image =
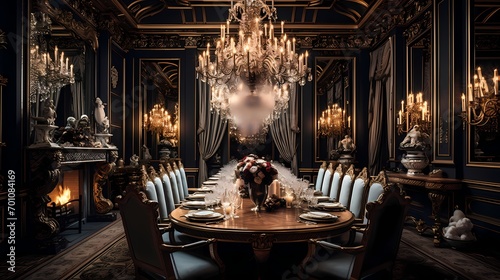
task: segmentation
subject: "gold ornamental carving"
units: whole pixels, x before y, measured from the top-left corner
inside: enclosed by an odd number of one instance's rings
[[[257,262],[262,263],[266,261],[269,257],[270,252],[273,244],[276,240],[276,239],[273,234],[267,234],[263,233],[261,234],[252,234],[252,236],[250,239],[254,253]]]
[[[115,163],[118,157],[117,151],[110,151],[110,158],[108,162],[103,162],[96,165],[96,171],[94,174],[93,193],[96,212],[100,214],[105,214],[113,209],[113,203],[108,199],[103,196],[102,189],[107,182],[108,177],[114,172],[116,164]]]

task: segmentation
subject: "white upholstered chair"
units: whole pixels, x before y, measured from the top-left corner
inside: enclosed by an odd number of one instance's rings
[[[353,184],[355,177],[354,170],[354,166],[355,165],[351,164],[342,177],[339,194],[338,201],[348,209],[350,210],[350,204],[352,189]],[[335,180],[335,176],[334,174],[334,178]]]
[[[168,176],[169,177],[173,195],[175,205],[180,204],[180,199],[179,190],[177,182],[177,178],[174,171],[169,163],[163,163],[163,164],[166,168]]]
[[[172,162],[171,164],[172,168],[173,168],[177,183],[179,197],[180,201],[182,201],[186,198],[185,197],[183,182],[181,176],[181,174],[175,162]],[[187,185],[186,188],[187,190]]]
[[[323,162],[319,168],[316,179],[315,186],[315,190],[317,191],[321,191],[322,185],[323,180],[325,172],[327,168],[327,164],[324,160]]]
[[[332,164],[331,162],[326,170],[325,170],[322,183],[321,190],[322,194],[326,196],[328,195],[330,188],[331,178],[333,173],[333,169]]]
[[[365,191],[368,187],[369,181],[367,167],[364,167],[354,180],[349,207],[349,209],[354,215],[356,219],[360,219],[364,216],[365,206],[364,208],[365,202]]]
[[[189,185],[188,187],[187,179],[184,166],[183,165],[181,161],[179,161],[178,164],[179,170],[181,175],[183,191],[184,191],[184,197],[186,197],[189,195],[188,191]]]
[[[338,164],[334,172],[333,173],[333,177],[331,183],[330,191],[328,195],[330,196],[330,200],[337,201],[339,200],[339,196],[340,188],[343,176],[343,171],[342,164]]]

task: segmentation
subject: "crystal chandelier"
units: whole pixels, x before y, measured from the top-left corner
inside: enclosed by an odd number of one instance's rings
[[[200,79],[211,87],[211,109],[216,111],[225,119],[232,121],[238,128],[242,122],[241,117],[236,116],[242,107],[247,107],[253,110],[259,109],[258,115],[253,114],[253,120],[257,119],[266,126],[280,115],[281,110],[286,109],[289,98],[288,90],[291,84],[298,82],[301,86],[312,79],[311,71],[307,63],[308,53],[298,55],[296,51],[296,39],[287,37],[284,31],[284,22],[281,22],[281,29],[280,38],[276,37],[273,22],[278,18],[274,2],[270,8],[263,0],[243,0],[231,5],[226,25],[221,25],[220,37],[215,44],[215,53],[211,55],[211,45],[207,44],[206,49],[199,57],[199,63],[196,69]],[[231,21],[239,23],[239,31],[231,33],[230,26]]]
[[[148,114],[144,114],[144,128],[154,134],[160,135],[168,139],[172,138],[173,139],[177,138],[177,130],[178,128],[177,119],[172,117],[169,113],[163,106],[163,104],[155,104]],[[176,109],[177,111],[177,104]]]
[[[407,106],[404,105],[404,100],[401,101],[401,110],[399,110],[397,120],[398,135],[404,133],[408,133],[417,124],[423,133],[429,134],[431,129],[430,114],[430,107],[427,101],[424,102],[422,92],[416,94],[410,93],[407,97]]]
[[[498,90],[500,76],[499,78],[496,68],[494,71],[492,80],[493,82],[493,91],[489,90],[488,84],[479,66],[477,69],[477,74],[474,74],[472,83],[469,84],[467,97],[464,93],[461,97],[462,101],[462,114],[461,114],[464,124],[467,122],[471,125],[476,126],[480,131],[489,132],[498,132],[498,117],[500,113],[500,96]]]
[[[349,116],[346,117],[345,110],[338,106],[338,104],[333,104],[323,111],[317,125],[318,135],[325,137],[338,137],[344,133],[349,134],[351,125],[351,117]]]
[[[31,37],[30,56],[30,99],[31,103],[42,102],[49,98],[53,98],[63,86],[75,82],[73,70],[73,65],[69,63],[69,58],[65,56],[64,52],[59,52],[58,47],[55,46],[53,53],[49,52],[46,47],[47,43],[45,41],[44,36],[50,34],[50,28],[51,22],[49,18],[42,13],[33,13],[31,16],[31,26],[30,33]]]

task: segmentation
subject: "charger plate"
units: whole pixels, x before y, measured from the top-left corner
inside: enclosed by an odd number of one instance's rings
[[[186,218],[192,221],[202,222],[215,221],[219,220],[224,218],[224,215],[220,213],[206,210],[185,214]]]
[[[304,220],[317,222],[321,222],[325,223],[332,222],[336,221],[338,218],[338,216],[323,212],[318,212],[313,211],[305,213],[304,213],[299,216],[300,218]]]

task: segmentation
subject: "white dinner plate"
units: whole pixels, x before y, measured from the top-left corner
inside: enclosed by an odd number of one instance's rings
[[[322,202],[317,204],[319,206],[317,207],[328,208],[343,208],[344,206],[339,202]]]
[[[319,200],[317,201],[327,201],[331,198],[328,196],[313,196]]]
[[[309,213],[304,213],[299,216],[301,219],[310,221],[319,222],[333,222],[337,220],[338,218],[338,216],[332,215],[328,213],[318,212],[307,212]],[[317,214],[318,213],[323,213],[321,214]],[[315,213],[315,214],[311,214],[311,213]]]
[[[206,195],[204,194],[192,194],[188,196],[185,198],[188,200],[202,200],[204,199]]]
[[[218,182],[214,180],[215,181],[208,180],[210,181],[205,181],[201,184],[204,185],[217,185],[218,183]]]
[[[189,220],[202,222],[213,221],[219,220],[224,218],[224,215],[220,213],[211,211],[201,211],[197,212],[189,213],[185,215]],[[208,214],[204,212],[212,212],[207,215]],[[199,216],[199,214],[200,213],[203,215]]]
[[[205,202],[203,201],[186,201],[181,204],[184,207],[188,208],[192,208],[197,209],[201,207],[205,207]]]

